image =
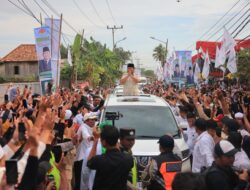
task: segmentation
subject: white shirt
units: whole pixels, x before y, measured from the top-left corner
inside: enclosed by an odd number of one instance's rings
[[[186,142],[190,150],[191,154],[193,154],[195,143],[197,139],[198,135],[196,132],[195,127],[190,127],[188,126],[186,131],[184,131],[184,133],[186,137]]]
[[[85,155],[88,148],[92,147],[93,143],[93,141],[90,141],[89,138],[93,136],[92,128],[90,128],[87,124],[83,123],[79,128],[77,132],[78,139],[82,139],[81,143],[77,146],[76,152],[76,156],[75,161],[78,161],[83,160]]]
[[[249,170],[250,168],[250,161],[247,155],[244,150],[241,149],[240,151],[235,154],[235,160],[233,164],[234,167],[240,170],[247,169]]]
[[[74,118],[73,121],[73,122],[78,124],[81,125],[85,122],[83,122],[83,117],[82,113],[77,114]]]
[[[127,81],[124,83],[123,92],[124,95],[138,95],[139,93],[138,83],[137,85],[136,81],[135,83],[131,77],[128,77]],[[122,75],[124,76],[122,78],[126,77],[126,75]]]
[[[242,137],[243,137],[250,134],[249,133],[248,131],[244,129],[240,129],[239,131]]]
[[[194,147],[193,155],[193,159],[192,172],[196,173],[199,172],[202,167],[207,167],[211,166],[214,160],[213,153],[215,144],[212,137],[205,131],[197,137],[197,140]]]

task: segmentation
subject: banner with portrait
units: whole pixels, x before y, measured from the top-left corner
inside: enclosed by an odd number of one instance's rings
[[[175,51],[176,58],[173,62],[173,76],[172,78],[176,80],[182,80],[182,81],[187,83],[188,84],[192,84],[194,83],[193,76],[192,56],[192,51]]]
[[[52,77],[54,85],[59,86],[60,78],[60,48],[61,30],[61,20],[59,19],[46,18],[45,21],[45,25],[49,27],[50,27],[51,35],[51,61]]]
[[[44,85],[52,82],[52,78],[51,55],[51,35],[50,27],[45,26],[43,27],[35,28],[34,31],[36,45],[36,49],[38,61],[38,68],[39,78],[41,86],[41,94],[44,95],[50,93],[48,86],[42,86]],[[47,82],[47,83],[43,83],[44,80],[48,81]]]

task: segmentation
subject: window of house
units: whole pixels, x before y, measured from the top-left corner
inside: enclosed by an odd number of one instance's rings
[[[14,66],[14,73],[15,75],[19,75],[20,73],[19,66]]]

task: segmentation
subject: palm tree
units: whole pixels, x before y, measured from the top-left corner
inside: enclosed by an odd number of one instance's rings
[[[153,56],[153,57],[156,61],[160,61],[162,66],[163,66],[166,61],[166,56],[167,54],[166,47],[165,47],[161,44],[158,45],[158,46],[154,48],[153,53],[154,51]]]

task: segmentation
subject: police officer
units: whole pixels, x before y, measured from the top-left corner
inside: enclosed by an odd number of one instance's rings
[[[181,158],[173,153],[174,144],[174,140],[171,136],[167,135],[164,135],[159,139],[158,144],[159,142],[160,155],[159,155],[154,158],[153,158],[148,167],[147,166],[144,172],[149,174],[145,175],[146,176],[150,176],[150,180],[148,184],[145,184],[148,186],[146,190],[166,190],[164,189],[171,190],[172,188],[172,183],[175,176],[177,172],[181,172],[181,167],[182,165]],[[141,180],[145,181],[145,178]]]
[[[123,152],[132,156],[132,150],[131,150],[135,142],[135,129],[127,128],[120,128],[120,148],[121,152]],[[127,186],[128,186],[128,189],[136,190],[137,182],[137,172],[136,161],[134,158],[134,163],[133,167],[130,172],[129,174]]]

